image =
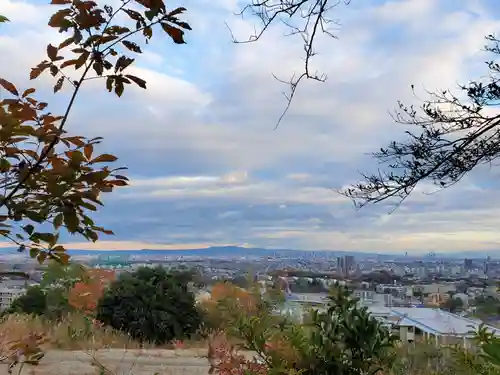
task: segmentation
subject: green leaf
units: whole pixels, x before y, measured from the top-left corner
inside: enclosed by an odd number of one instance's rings
[[[64,214],[60,213],[54,218],[53,223],[53,225],[55,229],[57,229],[62,225],[63,221],[63,215]]]
[[[34,230],[34,226],[30,224],[27,225],[21,228],[27,233],[27,234],[32,235],[32,234]]]
[[[32,258],[36,258],[40,252],[40,250],[36,248],[30,248],[30,257]]]
[[[75,211],[68,211],[63,214],[64,218],[64,223],[67,229],[70,233],[74,233],[78,230],[79,220],[77,215]]]
[[[10,21],[7,17],[0,15],[0,23],[10,22]]]

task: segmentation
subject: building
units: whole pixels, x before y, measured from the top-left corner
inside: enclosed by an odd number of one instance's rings
[[[479,326],[482,322],[478,320],[468,318],[447,312],[439,309],[427,308],[390,308],[385,311],[385,317],[381,312],[379,307],[376,311],[378,315],[379,319],[384,319],[391,324],[394,330],[399,333],[399,336],[402,341],[415,341],[424,340],[433,341],[437,344],[445,344],[460,343],[467,348],[471,346],[472,339],[474,335],[473,333]],[[485,325],[486,329],[495,335],[500,336],[500,330],[492,326]]]
[[[395,307],[385,306],[381,304],[365,304],[370,314],[400,337],[402,341],[412,342],[427,341],[433,342],[437,345],[442,344],[460,344],[467,348],[471,347],[474,332],[482,322],[478,320],[468,318],[444,311],[437,308]],[[284,307],[278,312],[295,317],[300,321],[306,312],[312,308],[325,311],[326,298],[321,295],[291,295],[287,300]],[[495,335],[500,336],[500,329],[485,324],[486,329]],[[375,294],[374,297],[383,295]],[[364,294],[361,296],[370,297]]]
[[[355,260],[354,256],[348,255],[340,257],[337,257],[337,266],[338,270],[342,273],[343,276],[347,276],[352,272],[354,271],[356,267]]]
[[[26,289],[24,288],[4,287],[0,287],[0,310],[4,310],[9,308],[14,300],[18,298],[26,293]]]
[[[473,269],[473,260],[471,259],[466,259],[468,258],[464,259],[464,269],[467,271]]]

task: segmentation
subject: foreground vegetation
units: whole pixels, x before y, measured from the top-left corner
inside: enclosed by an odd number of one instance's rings
[[[328,309],[324,312],[313,311],[302,324],[290,316],[275,313],[284,305],[280,291],[271,288],[262,294],[259,285],[250,283],[246,290],[227,282],[214,285],[211,299],[195,302],[189,272],[158,268],[143,268],[133,273],[119,277],[103,288],[93,288],[102,291],[93,303],[65,306],[63,315],[58,314],[12,311],[4,315],[0,324],[0,346],[7,351],[31,345],[43,353],[49,349],[94,351],[105,348],[133,349],[138,348],[187,348],[191,346],[207,348],[212,373],[219,375],[308,374],[312,375],[335,374],[345,375],[358,374],[500,374],[500,341],[482,328],[476,334],[476,347],[468,351],[459,346],[436,346],[432,343],[403,344],[363,308],[359,307],[346,288],[335,285],[330,292]],[[96,281],[81,275],[72,282],[64,282],[65,278],[72,276],[75,269],[54,264],[50,268],[69,290],[75,290],[75,285]],[[24,296],[24,304],[15,303],[16,307],[33,305]],[[29,340],[34,336],[42,338],[35,343]],[[253,352],[253,359],[242,353]]]

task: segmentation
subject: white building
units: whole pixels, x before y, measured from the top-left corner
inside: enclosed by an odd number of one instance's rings
[[[15,288],[1,287],[0,290],[0,310],[4,310],[10,307],[13,301],[26,293],[26,289],[24,288]]]
[[[375,312],[379,318],[384,318],[397,330],[402,341],[415,341],[417,338],[434,341],[438,344],[457,343],[463,343],[464,347],[470,347],[474,332],[482,322],[478,320],[467,318],[438,309],[428,308],[390,308],[384,312],[377,309]],[[492,326],[485,325],[487,329],[494,334],[500,336],[500,330]],[[384,317],[384,313],[388,315]]]

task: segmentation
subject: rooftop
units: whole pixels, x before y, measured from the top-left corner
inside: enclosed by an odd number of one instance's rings
[[[471,336],[472,331],[476,330],[481,323],[481,321],[464,317],[438,309],[428,308],[391,308],[390,316],[402,318],[396,324],[406,326],[414,326],[425,332],[436,335],[446,335]],[[486,325],[487,328],[496,335],[500,335],[500,330],[492,326]]]

